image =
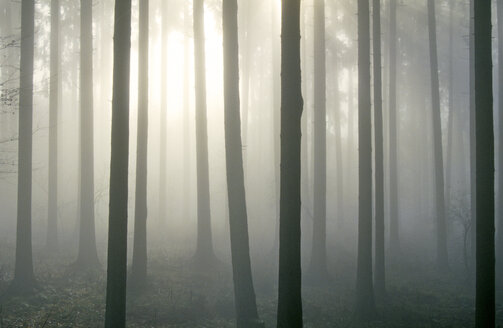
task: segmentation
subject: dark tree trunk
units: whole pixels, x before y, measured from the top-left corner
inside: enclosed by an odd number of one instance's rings
[[[475,277],[476,229],[476,168],[476,162],[475,113],[475,51],[474,28],[474,0],[470,0],[470,12],[469,35],[469,81],[470,85],[469,89],[470,107],[470,120],[469,124],[470,142],[470,199],[471,223],[470,238],[471,242],[470,253],[471,263],[469,275],[474,281]]]
[[[370,23],[369,0],[358,0],[358,125],[359,181],[358,185],[359,191],[359,199],[358,206],[359,210],[358,223],[358,248],[356,290],[356,315],[361,319],[368,319],[375,315],[372,268],[372,155],[371,118],[370,55]]]
[[[433,135],[435,168],[436,212],[436,217],[437,225],[436,229],[437,237],[437,265],[441,268],[445,268],[448,266],[447,245],[447,237],[445,213],[444,167],[443,162],[442,138],[440,104],[440,96],[438,70],[437,43],[436,33],[435,0],[428,0],[428,19],[429,41],[430,63],[431,89],[431,93],[433,117]]]
[[[94,175],[93,106],[93,63],[92,58],[93,54],[92,43],[92,2],[87,0],[81,0],[81,22],[80,35],[81,39],[80,70],[80,151],[81,149],[80,158],[81,163],[80,170],[80,221],[78,257],[76,263],[76,267],[80,269],[96,268],[100,266],[97,253],[95,231],[94,198]]]
[[[131,281],[138,286],[144,286],[147,276],[147,170],[148,128],[148,61],[149,35],[148,31],[149,23],[149,0],[142,0],[139,4],[139,36],[138,47],[139,51],[138,62],[138,114],[136,176],[135,205],[134,242],[133,249]]]
[[[326,59],[325,36],[325,0],[315,0],[314,3],[314,185],[313,208],[313,232],[311,261],[308,273],[310,280],[319,282],[328,279],[328,275],[326,259]]]
[[[497,219],[497,230],[496,263],[498,282],[498,286],[503,286],[503,3],[499,0],[497,3],[497,17],[498,39],[498,119],[498,140],[497,183],[497,205],[496,209]]]
[[[117,0],[115,4],[113,80],[112,113],[112,128],[110,178],[109,224],[106,302],[105,327],[115,328],[125,327],[126,315],[126,287],[127,265],[127,219],[128,197],[128,158],[129,136],[129,103],[130,69],[131,27],[131,0]]]
[[[162,1],[160,5],[161,11],[161,74],[160,103],[160,123],[159,160],[159,212],[158,216],[159,222],[159,236],[162,241],[165,232],[167,217],[167,143],[167,82],[168,30],[168,13],[167,9],[168,1]]]
[[[59,89],[59,0],[51,0],[51,25],[50,48],[50,83],[49,106],[49,144],[48,201],[48,221],[46,245],[48,252],[54,252],[58,250],[58,213],[57,209],[58,195],[57,175],[58,149],[58,111]]]
[[[494,235],[495,231],[494,222],[494,155],[492,65],[491,1],[476,0],[474,4],[475,88],[476,159],[476,200],[477,208],[476,218],[476,301],[475,320],[477,328],[495,328],[495,266]]]
[[[374,133],[375,141],[375,266],[374,281],[376,294],[381,297],[385,295],[385,239],[384,216],[384,168],[383,145],[383,126],[382,103],[382,80],[381,57],[381,11],[380,0],[373,0],[373,50],[374,94],[374,125],[375,129]]]
[[[300,0],[282,0],[281,68],[281,154],[280,183],[280,239],[277,328],[298,328],[303,326],[302,315],[301,280],[301,183],[301,122],[303,103],[301,88],[300,45]]]
[[[33,110],[33,74],[34,52],[34,0],[22,0],[21,5],[21,38],[20,61],[19,118],[18,161],[18,183],[17,216],[16,247],[14,278],[10,287],[13,293],[22,293],[32,291],[36,284],[33,268],[32,247],[32,221],[31,216],[32,194],[32,132]]]
[[[249,243],[247,216],[242,153],[240,111],[239,88],[239,65],[237,7],[237,0],[224,0],[222,5],[223,27],[224,85],[224,109],[227,182],[231,248],[234,288],[237,327],[260,327],[252,278]]]
[[[197,184],[197,243],[195,257],[195,262],[201,265],[214,263],[215,259],[212,242],[211,218],[210,207],[209,180],[208,155],[207,122],[206,81],[205,46],[204,17],[204,0],[194,0],[193,9],[194,45],[195,74],[196,118],[196,150]]]
[[[390,236],[390,251],[396,261],[396,256],[400,254],[399,224],[398,209],[398,168],[397,164],[398,160],[397,155],[397,107],[396,109],[397,101],[396,89],[397,81],[397,37],[396,32],[397,26],[397,5],[396,0],[390,0],[390,10],[389,53],[389,140],[389,196]]]

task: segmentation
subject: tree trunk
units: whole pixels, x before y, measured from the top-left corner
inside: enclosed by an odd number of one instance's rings
[[[397,97],[396,93],[397,77],[397,48],[396,44],[397,40],[396,30],[397,10],[397,0],[390,0],[390,5],[389,58],[389,145],[389,190],[390,240],[389,248],[395,260],[400,253],[399,225],[398,208],[398,190],[397,139]]]
[[[81,151],[80,184],[80,217],[79,246],[78,257],[75,265],[80,269],[96,268],[100,266],[96,249],[95,226],[94,203],[94,173],[93,116],[93,63],[92,58],[93,54],[92,43],[92,3],[87,0],[81,0],[81,22],[80,35],[81,39],[80,70],[80,129],[81,143],[80,147]]]
[[[161,70],[160,107],[160,123],[159,162],[159,213],[158,217],[159,221],[159,237],[162,241],[165,232],[167,217],[167,203],[168,199],[167,194],[167,74],[168,76],[167,70],[168,42],[167,38],[168,34],[168,13],[167,9],[168,1],[162,1],[161,6]]]
[[[301,122],[303,103],[301,88],[300,50],[300,0],[282,0],[281,66],[281,132],[280,207],[280,239],[277,328],[297,328],[302,327],[301,269],[301,230],[300,226],[301,210]]]
[[[435,5],[434,0],[428,0],[428,18],[429,40],[430,62],[431,85],[433,120],[433,135],[435,167],[436,212],[437,220],[437,265],[441,268],[445,268],[448,266],[447,245],[447,237],[445,213],[445,204],[444,175],[442,141],[440,98],[438,70],[437,44],[436,37],[436,28]]]
[[[34,0],[22,0],[21,5],[21,38],[20,61],[19,118],[18,159],[18,183],[17,216],[16,246],[14,278],[10,287],[13,292],[18,293],[28,292],[32,291],[36,284],[33,269],[32,246],[32,220],[31,216],[32,198],[32,132],[33,110],[33,74],[34,52]]]
[[[381,13],[380,0],[373,0],[373,55],[374,89],[374,106],[375,168],[375,265],[375,274],[374,279],[376,294],[383,297],[385,293],[385,250],[384,207],[384,167],[383,144],[382,88],[381,50]]]
[[[500,0],[497,4],[497,17],[498,39],[498,119],[498,156],[497,169],[498,173],[497,178],[497,206],[496,210],[497,216],[497,242],[496,253],[497,257],[496,261],[498,282],[499,287],[503,285],[503,4]]]
[[[491,15],[491,1],[479,1],[474,2],[475,92],[476,156],[476,202],[477,206],[476,237],[476,305],[475,316],[476,328],[495,328],[495,289],[494,214],[494,145],[493,122],[492,54]]]
[[[131,27],[131,0],[117,0],[115,4],[114,45],[113,85],[112,108],[112,127],[110,177],[109,228],[108,239],[108,254],[105,327],[114,328],[125,327],[126,315],[126,286],[127,264],[127,220],[128,198],[128,158],[129,136],[129,103],[130,69]]]
[[[451,200],[452,188],[451,184],[453,171],[452,163],[453,151],[454,107],[453,76],[454,72],[453,65],[454,67],[453,46],[453,22],[454,2],[453,0],[449,0],[449,69],[448,106],[448,125],[447,148],[446,178],[445,192],[446,200],[446,207],[447,217],[449,217],[451,213]]]
[[[241,137],[240,107],[239,96],[239,60],[238,41],[237,0],[224,0],[222,5],[223,29],[224,83],[224,107],[227,183],[231,250],[237,327],[260,327],[252,278],[246,205]]]
[[[372,275],[372,162],[371,113],[370,60],[370,23],[369,0],[358,0],[358,115],[359,171],[359,192],[358,245],[357,271],[356,284],[356,314],[359,318],[367,319],[375,316],[375,310]]]
[[[197,194],[197,215],[198,219],[197,230],[197,243],[195,257],[196,264],[202,265],[214,263],[215,259],[212,242],[211,218],[210,207],[209,180],[208,155],[207,122],[206,81],[205,46],[204,17],[204,0],[194,0],[193,9],[194,45],[195,75],[196,117],[196,148]]]
[[[191,30],[189,1],[184,1],[184,60],[183,95],[183,117],[184,135],[183,140],[184,148],[183,152],[184,169],[183,184],[184,202],[183,206],[184,216],[187,220],[192,217],[191,202],[191,185],[192,161],[191,150],[191,136],[192,128],[190,120],[190,63],[190,30]]]
[[[59,89],[59,0],[51,0],[51,19],[50,54],[50,83],[49,106],[49,144],[48,201],[48,221],[46,245],[48,252],[54,252],[58,250],[58,211],[57,207],[58,195],[57,175],[58,161],[58,111]]]
[[[314,185],[313,208],[313,232],[311,261],[308,274],[311,280],[319,282],[328,279],[328,275],[326,259],[326,59],[325,36],[325,5],[324,0],[315,0],[314,5]]]
[[[470,235],[471,245],[470,252],[472,261],[470,276],[473,280],[475,277],[476,229],[476,156],[475,119],[475,51],[474,28],[474,0],[470,0],[469,46],[469,81],[470,85],[469,89],[470,107],[469,131],[470,133],[470,195],[471,227],[471,231]]]
[[[147,161],[148,139],[148,72],[148,61],[149,35],[148,31],[149,25],[149,0],[144,0],[139,2],[139,36],[138,47],[139,51],[138,60],[138,105],[137,148],[135,204],[134,241],[132,263],[132,273],[131,278],[132,282],[138,286],[144,286],[147,275]]]
[[[272,71],[273,75],[272,80],[272,109],[273,113],[274,155],[274,168],[275,204],[275,222],[274,241],[273,248],[276,255],[279,247],[279,227],[280,207],[279,203],[280,199],[280,108],[281,104],[280,93],[281,93],[280,88],[281,84],[280,77],[280,56],[278,18],[277,4],[271,0],[272,12],[272,35],[271,39],[272,55]]]

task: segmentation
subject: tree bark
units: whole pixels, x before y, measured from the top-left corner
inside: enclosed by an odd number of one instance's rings
[[[300,47],[300,0],[282,0],[281,73],[281,137],[280,202],[280,239],[277,328],[302,328],[301,267],[301,230],[300,226],[301,210],[301,120],[303,105],[301,86]]]
[[[18,159],[18,180],[17,213],[16,248],[14,278],[10,287],[12,292],[21,293],[32,291],[36,284],[33,268],[32,247],[32,219],[31,215],[32,203],[32,133],[33,111],[33,76],[34,54],[34,0],[21,0],[21,38],[20,61],[19,118]]]
[[[260,327],[252,278],[249,243],[247,216],[242,152],[239,89],[239,56],[238,43],[237,0],[224,0],[222,5],[223,29],[224,89],[224,108],[225,130],[226,161],[230,235],[234,289],[237,327]]]
[[[477,219],[476,224],[476,303],[475,318],[476,328],[495,328],[495,266],[494,235],[495,231],[494,222],[494,143],[493,120],[492,48],[491,19],[491,1],[478,1],[474,2],[475,90],[475,116],[476,138],[476,215]]]
[[[375,272],[374,281],[376,294],[382,297],[385,293],[385,238],[384,215],[384,167],[383,144],[382,86],[381,51],[381,11],[380,0],[373,0],[373,50],[374,94],[374,111],[375,165]]]
[[[435,169],[436,210],[437,222],[436,232],[437,234],[437,265],[441,268],[445,268],[448,266],[447,243],[447,237],[445,213],[444,171],[443,162],[442,138],[440,104],[440,96],[438,70],[438,66],[436,28],[435,5],[434,0],[428,0],[428,19],[429,41],[430,61],[431,87],[433,119],[433,134]]]
[[[369,0],[358,0],[358,141],[359,167],[358,171],[359,179],[359,199],[358,206],[359,210],[358,225],[358,248],[356,290],[356,315],[362,319],[368,319],[375,316],[372,269],[372,157],[371,118],[370,53],[370,23]]]
[[[80,159],[81,163],[80,170],[80,221],[78,257],[76,263],[77,268],[82,269],[96,268],[100,266],[97,253],[95,231],[94,194],[94,164],[93,109],[93,71],[92,26],[92,2],[87,0],[81,0],[81,22],[80,35],[81,39],[80,68],[80,150]]]
[[[112,127],[110,177],[109,228],[108,239],[108,251],[105,328],[116,328],[125,327],[126,315],[126,287],[127,265],[127,220],[128,198],[128,158],[129,136],[129,103],[130,69],[131,27],[131,0],[116,0],[115,5],[114,45],[113,87],[112,106]]]
[[[147,278],[147,165],[148,135],[148,92],[149,86],[148,82],[149,32],[149,0],[142,0],[139,4],[139,36],[138,47],[139,51],[138,62],[138,105],[137,140],[136,180],[135,203],[134,237],[131,281],[138,286],[144,286]]]
[[[497,216],[496,255],[496,267],[499,287],[503,285],[503,3],[500,1],[497,2],[497,17],[498,39],[498,109],[498,139],[497,186],[498,194],[497,192],[496,212]]]

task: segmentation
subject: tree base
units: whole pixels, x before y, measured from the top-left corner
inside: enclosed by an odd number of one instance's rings
[[[14,278],[9,286],[5,292],[0,298],[0,300],[7,299],[11,297],[22,296],[26,296],[34,294],[39,288],[38,284],[35,278],[31,276],[31,278],[24,279]]]

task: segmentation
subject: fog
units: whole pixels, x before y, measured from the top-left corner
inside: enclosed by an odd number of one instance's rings
[[[502,217],[500,188],[501,142],[500,66],[503,10],[501,2],[471,7],[478,1],[442,0],[327,1],[319,0],[138,0],[126,1],[96,0],[84,11],[85,0],[34,0],[33,67],[32,86],[31,167],[31,200],[17,193],[21,183],[21,145],[30,128],[21,127],[23,65],[22,8],[33,6],[33,0],[0,0],[0,327],[97,327],[202,327],[474,327],[493,327],[502,323],[501,310]],[[296,64],[296,48],[286,48],[300,31],[300,79],[302,121],[295,122],[296,76],[287,68]],[[134,245],[144,234],[146,241],[145,276],[130,278]],[[145,198],[146,232],[135,238],[138,210],[137,180],[146,173]],[[491,63],[483,59],[483,20],[492,14]],[[197,55],[197,5],[204,6],[204,58]],[[375,5],[380,5],[380,79],[376,79]],[[300,189],[296,190],[295,133],[287,125],[300,128]],[[234,59],[224,60],[228,44],[230,57],[237,50],[239,85],[230,80]],[[493,296],[492,312],[480,312],[481,289]],[[141,41],[140,2],[146,3],[147,40]],[[32,264],[33,277],[19,276],[20,258]],[[475,200],[491,194],[493,208],[475,209]],[[130,59],[113,48],[130,39]],[[484,166],[477,147],[486,148],[493,170]],[[148,70],[143,81],[139,58],[146,48]],[[119,251],[127,248],[127,298],[125,271],[111,271],[110,267],[126,270]],[[30,242],[28,253],[19,253],[20,233]],[[485,91],[490,92],[491,105],[474,100]],[[123,283],[124,299],[117,295],[110,282]],[[121,2],[131,19],[116,20]],[[54,7],[59,11],[58,32],[54,36]],[[493,78],[481,75],[487,63],[492,66]],[[296,223],[300,228],[300,253],[296,252]],[[494,284],[488,290],[478,286],[487,278]],[[87,32],[93,49],[82,49]],[[31,237],[18,229],[26,220]],[[240,173],[242,169],[245,198],[241,200]],[[54,165],[55,184],[50,184],[50,165]],[[484,143],[483,131],[490,135],[492,144]],[[126,224],[128,241],[119,238]],[[438,61],[438,70],[433,70],[432,52]],[[474,258],[485,247],[488,257]],[[81,31],[85,17],[93,23]],[[203,72],[206,90],[199,89]],[[146,142],[146,149],[136,145],[139,139]],[[113,116],[118,132],[113,140]],[[91,261],[95,247],[99,263]],[[382,124],[375,120],[380,106]],[[291,16],[300,3],[300,16]],[[142,137],[139,126],[149,124]],[[143,148],[145,162],[137,163]],[[121,206],[128,213],[112,212]],[[200,57],[205,67],[196,69]],[[225,18],[230,26],[226,39]],[[481,112],[492,115],[478,120]],[[237,31],[231,27],[237,16]],[[127,190],[116,181],[127,182]]]

